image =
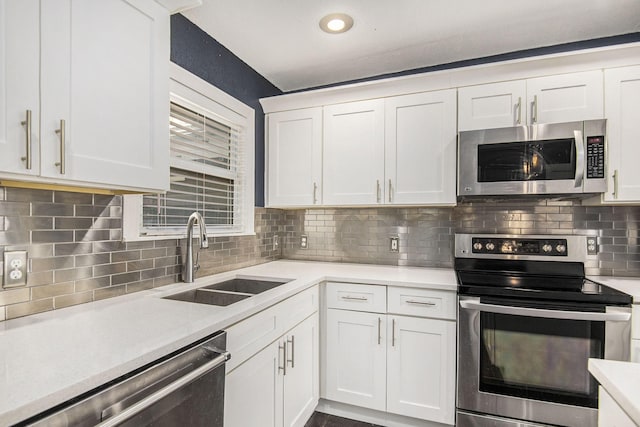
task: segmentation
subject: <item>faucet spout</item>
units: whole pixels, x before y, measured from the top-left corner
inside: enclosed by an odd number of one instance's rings
[[[193,253],[193,225],[197,222],[199,226],[200,248],[208,248],[208,241],[206,233],[206,225],[200,213],[194,211],[190,216],[187,223],[187,240],[186,255],[183,270],[183,281],[187,283],[193,283],[195,272],[200,268],[196,261],[194,264]]]

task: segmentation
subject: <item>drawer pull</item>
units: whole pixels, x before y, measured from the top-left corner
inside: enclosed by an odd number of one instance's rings
[[[406,300],[405,302],[408,304],[412,304],[426,306],[435,306],[438,304],[431,302],[420,301],[412,300]]]
[[[341,298],[345,300],[360,301],[366,301],[369,299],[366,297],[355,297],[347,295],[348,296],[341,296]]]

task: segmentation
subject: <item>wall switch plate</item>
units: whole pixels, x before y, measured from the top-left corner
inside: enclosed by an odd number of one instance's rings
[[[397,236],[394,236],[390,237],[390,244],[389,248],[390,252],[399,252],[399,237]]]
[[[26,286],[27,272],[27,251],[4,251],[4,288],[9,288],[22,286]]]
[[[598,254],[598,250],[597,237],[593,236],[587,236],[586,238],[587,250],[587,254],[590,255],[596,255]]]
[[[307,249],[308,247],[308,239],[307,235],[301,235],[300,238],[300,248],[303,249]]]
[[[276,233],[273,237],[273,250],[276,251],[278,250],[279,246],[279,237]]]

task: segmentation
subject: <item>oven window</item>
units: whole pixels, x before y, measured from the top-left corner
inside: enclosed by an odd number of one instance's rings
[[[575,148],[575,139],[561,139],[503,143],[495,144],[482,144],[478,146],[478,182],[534,181],[539,180],[574,180],[576,167]]]
[[[482,312],[481,317],[480,390],[486,392],[588,407],[597,407],[597,383],[588,372],[587,363],[589,358],[604,358],[604,323],[600,322],[538,318]]]

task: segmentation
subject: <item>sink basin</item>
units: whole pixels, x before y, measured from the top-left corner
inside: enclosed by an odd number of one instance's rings
[[[227,306],[250,297],[254,295],[274,288],[288,282],[286,281],[274,281],[236,278],[200,288],[182,292],[164,297],[165,299],[220,306]]]
[[[197,303],[220,306],[226,306],[250,297],[250,294],[235,293],[217,292],[204,289],[195,289],[164,297],[164,299],[169,299],[181,301]]]
[[[249,279],[237,278],[204,287],[203,289],[207,289],[252,294],[257,294],[274,288],[288,282]]]

